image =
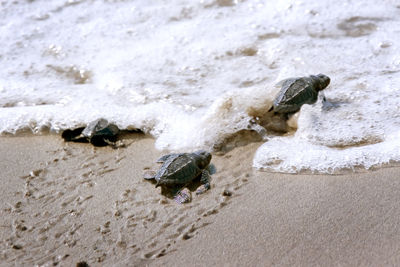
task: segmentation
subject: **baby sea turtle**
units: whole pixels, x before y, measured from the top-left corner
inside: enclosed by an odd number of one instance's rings
[[[84,142],[89,142],[96,146],[104,146],[108,144],[115,146],[116,139],[119,132],[119,128],[115,124],[109,123],[106,119],[100,118],[90,123],[84,128],[80,128],[72,130],[66,130],[62,133],[62,137],[67,141]]]
[[[276,113],[285,114],[290,114],[299,111],[303,104],[314,104],[317,100],[319,91],[323,90],[328,86],[330,82],[330,78],[322,73],[317,75],[310,75],[309,77],[305,77],[289,78],[279,82],[276,86],[281,86],[281,89],[274,101],[273,106],[270,110]]]
[[[212,157],[210,153],[203,150],[192,153],[182,153],[165,155],[158,159],[156,163],[163,163],[157,173],[151,172],[145,173],[144,178],[150,180],[155,179],[156,183],[156,187],[160,186],[164,188],[180,186],[178,187],[183,188],[195,179],[200,176],[200,180],[201,186],[196,189],[196,194],[202,194],[210,188],[210,174],[207,168],[209,165]],[[176,194],[174,199],[179,203],[191,202],[190,190],[183,189]]]

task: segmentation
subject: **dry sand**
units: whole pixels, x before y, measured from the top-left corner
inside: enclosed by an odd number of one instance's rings
[[[113,149],[109,147],[95,148],[88,144],[66,143],[57,135],[37,136],[0,137],[1,216],[0,221],[0,266],[74,266],[82,260],[92,266],[213,266],[294,266],[326,265],[331,266],[400,266],[400,168],[396,167],[343,175],[290,175],[259,172],[251,168],[253,155],[260,144],[256,143],[237,148],[224,155],[213,155],[212,162],[216,167],[211,190],[200,196],[193,195],[192,203],[180,205],[160,194],[160,189],[142,178],[143,170],[157,167],[154,161],[163,153],[154,149],[154,140],[141,134],[124,135],[125,142],[131,145],[125,148]],[[224,190],[228,190],[232,196],[223,195]]]

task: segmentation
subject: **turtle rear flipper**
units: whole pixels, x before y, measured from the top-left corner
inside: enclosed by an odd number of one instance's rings
[[[143,178],[147,180],[151,180],[155,179],[156,173],[155,171],[149,170],[147,172],[146,170],[143,174]]]

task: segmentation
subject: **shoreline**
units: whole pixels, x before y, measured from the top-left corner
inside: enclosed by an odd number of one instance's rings
[[[253,170],[263,173],[267,173],[289,175],[312,175],[317,176],[322,175],[346,175],[366,173],[387,168],[400,168],[400,161],[390,160],[390,162],[372,166],[368,169],[361,165],[350,168],[344,168],[336,170],[332,172],[325,172],[305,170],[303,169],[297,172],[282,172],[273,170],[266,168],[257,168],[252,166]],[[236,149],[241,147],[245,147],[249,146],[253,148],[255,146],[259,147],[268,141],[257,140],[254,136],[248,138],[241,136],[244,140],[242,142],[233,140],[240,137],[240,133],[236,133],[231,138],[227,138],[226,142],[221,146],[226,146],[227,148],[211,152],[213,156],[223,156]],[[76,144],[80,142],[67,142],[62,139],[61,132],[51,132],[47,130],[38,133],[34,133],[30,130],[23,130],[14,134],[10,133],[4,133],[0,136],[0,140],[11,138],[45,138],[47,137],[59,139],[67,144]],[[156,140],[152,135],[145,133],[139,129],[135,129],[133,130],[121,130],[118,137],[119,140],[125,140],[129,147],[131,140],[144,139],[152,139],[154,144]],[[177,152],[180,151],[159,150],[153,145],[152,149],[160,153],[159,155]],[[89,143],[81,143],[80,144],[91,146]],[[248,136],[252,136],[252,134],[248,132]],[[97,147],[99,150],[105,147]],[[253,155],[255,153],[257,149],[255,149]]]
[[[172,266],[183,264],[202,266],[211,264],[220,265],[299,265],[304,266],[324,264],[335,265],[394,265],[400,263],[400,257],[395,255],[400,247],[400,223],[397,208],[400,203],[400,179],[400,167],[393,166],[343,174],[286,174],[256,171],[252,166],[253,156],[260,143],[251,143],[234,149],[222,155],[213,155],[212,163],[216,166],[216,173],[212,175],[211,189],[201,196],[194,195],[191,203],[180,205],[160,194],[160,189],[142,179],[143,170],[158,168],[154,161],[163,153],[154,148],[154,139],[144,134],[130,133],[122,137],[129,145],[125,148],[113,149],[109,147],[96,148],[88,144],[65,143],[59,134],[38,135],[1,136],[1,204],[0,261],[7,265],[59,264],[63,266],[73,266],[82,260],[93,266],[117,264],[121,266]],[[225,189],[230,192],[230,196],[224,194]]]

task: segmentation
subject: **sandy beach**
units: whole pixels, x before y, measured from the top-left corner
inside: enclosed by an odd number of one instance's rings
[[[360,1],[334,0],[312,1],[200,0],[145,1],[30,0],[26,1],[1,1],[0,76],[0,266],[299,266],[400,266],[400,35],[400,1]],[[150,175],[161,166],[155,162],[162,156],[174,152],[194,152],[200,149],[212,151],[210,191],[196,195],[200,178],[183,191],[193,198],[186,204],[177,204],[173,193],[165,194]],[[113,134],[119,131],[120,147],[111,136],[107,146],[97,148],[88,143],[65,142],[62,138],[90,139],[90,131],[99,119]],[[64,131],[88,127],[81,137]]]
[[[211,190],[202,195],[194,195],[191,203],[181,205],[160,194],[160,189],[142,178],[144,170],[157,169],[156,159],[164,153],[154,148],[154,140],[140,133],[124,134],[125,148],[95,147],[88,144],[66,143],[57,135],[0,137],[1,173],[0,266],[73,266],[82,261],[91,266],[211,266],[321,266],[394,266],[400,264],[400,212],[398,208],[400,203],[400,167],[390,167],[342,175],[291,175],[256,171],[251,167],[253,155],[261,143],[254,143],[234,149],[223,155],[214,154],[212,159],[216,172],[212,176]]]

